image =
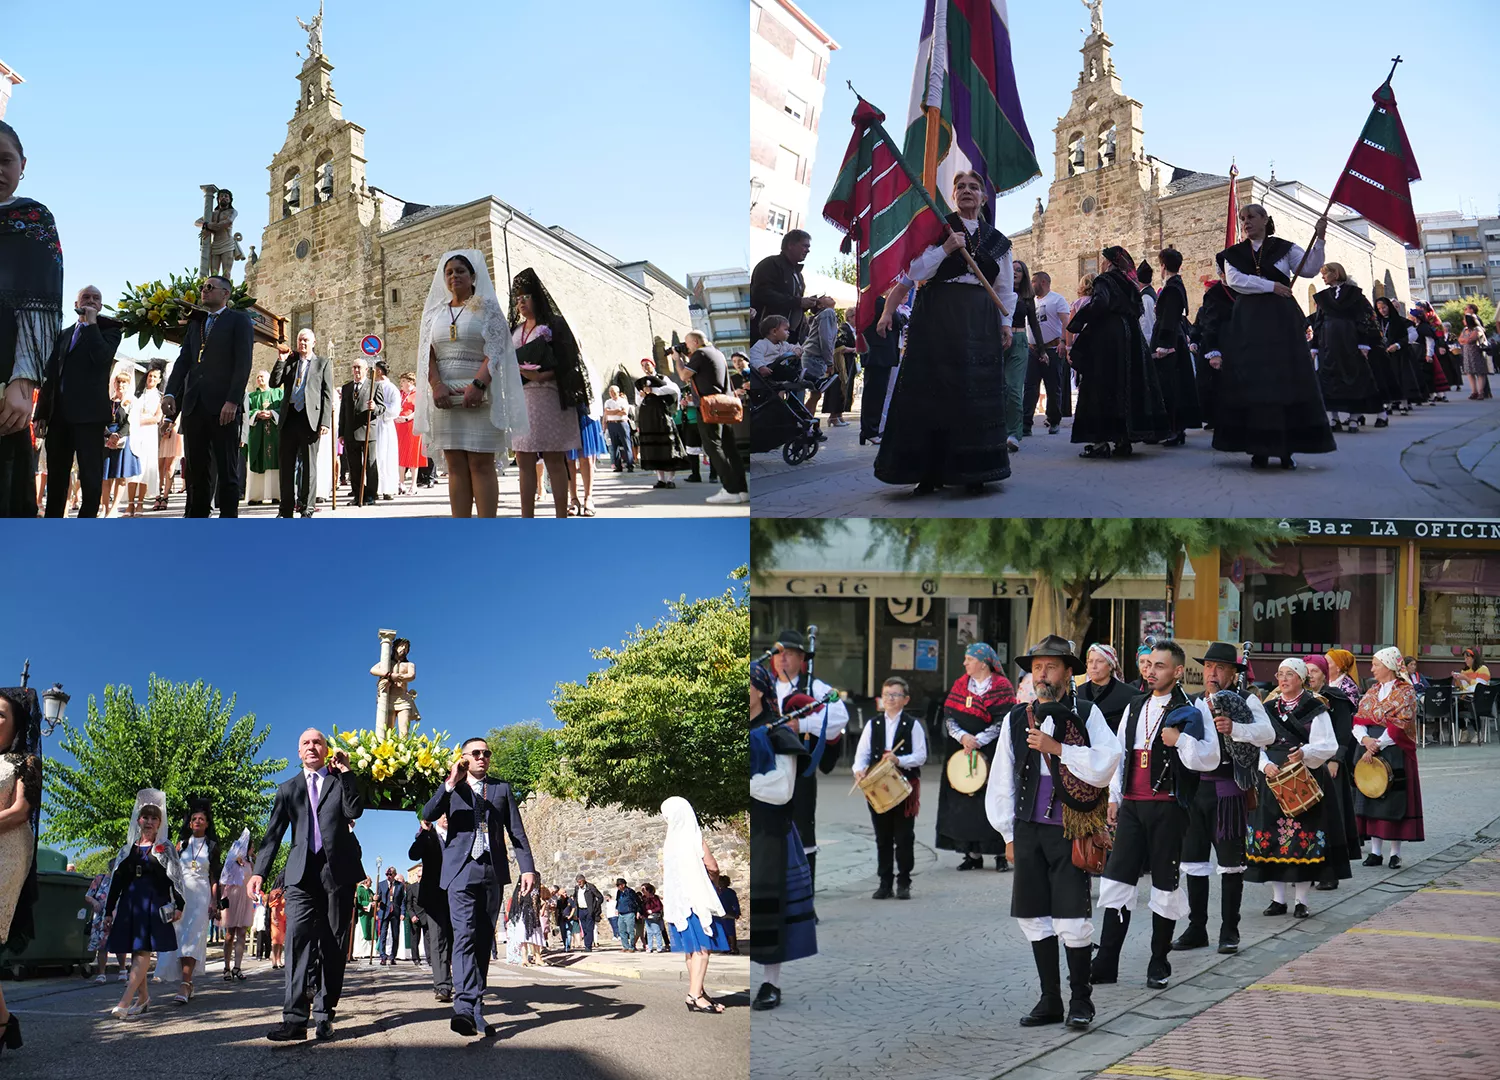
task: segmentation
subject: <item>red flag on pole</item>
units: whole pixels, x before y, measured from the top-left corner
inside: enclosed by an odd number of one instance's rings
[[[1238,173],[1237,166],[1232,164],[1229,174],[1228,202],[1224,248],[1225,250],[1239,242],[1238,231],[1238,216],[1239,210],[1237,192],[1237,181]]]
[[[1374,107],[1331,197],[1331,201],[1347,206],[1409,244],[1420,245],[1420,235],[1411,200],[1409,183],[1422,178],[1397,109],[1397,103],[1388,78],[1373,95]]]

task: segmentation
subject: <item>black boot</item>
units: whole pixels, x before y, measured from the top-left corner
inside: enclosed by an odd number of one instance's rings
[[[1032,941],[1032,949],[1039,976],[1042,993],[1038,1002],[1031,1012],[1020,1019],[1020,1025],[1027,1027],[1061,1023],[1065,1018],[1060,986],[1058,938],[1054,935],[1039,941]]]
[[[1205,947],[1210,943],[1206,930],[1208,913],[1209,879],[1205,876],[1201,877],[1188,875],[1186,879],[1186,890],[1190,907],[1188,928],[1172,944],[1172,950],[1184,951]]]
[[[1226,954],[1237,953],[1240,942],[1239,927],[1240,912],[1243,889],[1243,873],[1228,873],[1220,876],[1222,894],[1221,899],[1221,925],[1218,952]]]
[[[997,872],[1008,872],[1010,867],[1005,856],[1002,854],[996,857],[996,864],[995,868]]]
[[[1129,910],[1107,908],[1096,954],[1092,960],[1090,980],[1093,986],[1117,983],[1119,955],[1128,929],[1130,918]]]
[[[1094,1020],[1095,1012],[1091,996],[1090,965],[1091,947],[1066,947],[1066,956],[1069,976],[1070,1000],[1067,1012],[1066,1026],[1073,1029],[1084,1029]]]
[[[983,857],[966,853],[964,858],[957,868],[961,872],[983,867]]]
[[[1153,912],[1152,921],[1151,959],[1148,965],[1147,986],[1153,989],[1161,989],[1167,987],[1167,980],[1171,973],[1171,966],[1168,959],[1176,920],[1167,919]]]

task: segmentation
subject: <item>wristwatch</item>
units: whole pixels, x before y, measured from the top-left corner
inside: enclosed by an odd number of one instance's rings
[[[473,386],[480,390],[482,392],[488,389],[487,385],[480,380],[476,378],[471,381]]]

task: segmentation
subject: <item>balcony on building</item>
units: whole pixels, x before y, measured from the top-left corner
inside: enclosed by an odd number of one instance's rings
[[[1423,250],[1427,253],[1437,253],[1468,250],[1479,250],[1483,247],[1477,238],[1469,237],[1460,237],[1448,242],[1427,245]]]
[[[1487,267],[1475,265],[1452,268],[1429,268],[1426,275],[1430,278],[1486,278],[1489,272]]]

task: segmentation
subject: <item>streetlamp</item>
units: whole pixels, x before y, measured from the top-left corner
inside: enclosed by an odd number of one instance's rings
[[[750,188],[751,198],[750,209],[753,210],[760,200],[760,197],[766,186],[764,181],[758,177],[752,177],[750,181]]]
[[[65,722],[65,708],[71,697],[64,691],[61,683],[54,683],[52,687],[43,693],[44,734],[48,736],[52,735],[56,727]]]

